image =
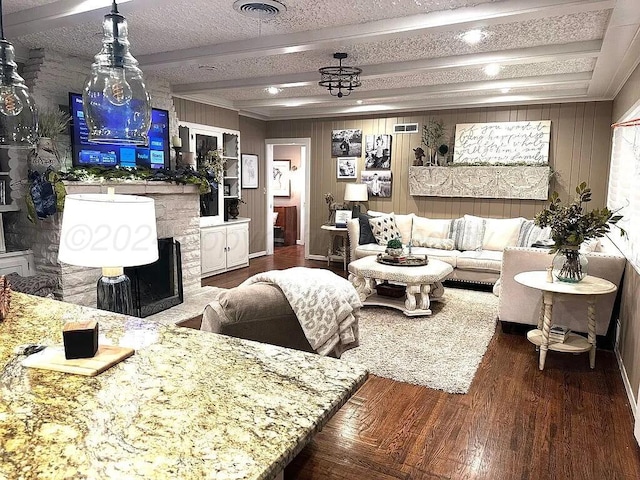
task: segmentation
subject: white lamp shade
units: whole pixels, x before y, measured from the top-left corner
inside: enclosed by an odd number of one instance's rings
[[[358,202],[367,201],[368,199],[368,192],[366,184],[358,183],[348,183],[345,188],[344,201]]]
[[[158,252],[155,209],[155,202],[152,198],[130,195],[92,194],[74,194],[66,196],[61,232],[58,261],[73,265],[89,267],[122,267],[143,265],[155,262],[158,258]]]

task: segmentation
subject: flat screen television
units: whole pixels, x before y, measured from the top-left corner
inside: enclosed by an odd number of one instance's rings
[[[170,152],[169,135],[169,114],[167,110],[152,108],[151,125],[149,133],[149,146],[136,146],[121,144],[96,144],[88,141],[88,129],[84,117],[82,95],[75,93],[69,93],[70,114],[72,118],[71,125],[71,138],[73,162],[73,167],[89,167],[93,166],[112,167],[120,166],[125,167],[145,167],[155,169],[169,167]]]

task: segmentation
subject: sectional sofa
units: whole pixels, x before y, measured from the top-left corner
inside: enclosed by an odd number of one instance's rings
[[[368,215],[363,215],[347,222],[351,259],[357,259],[369,255],[375,255],[386,250],[386,237],[399,235],[405,245],[412,244],[412,254],[424,254],[450,264],[455,268],[449,279],[489,284],[495,284],[500,276],[503,252],[507,246],[522,246],[530,247],[534,242],[549,238],[549,230],[536,227],[533,221],[522,218],[495,219],[468,215],[455,219],[431,219],[411,214],[386,214],[370,211]],[[376,233],[376,222],[382,225]]]

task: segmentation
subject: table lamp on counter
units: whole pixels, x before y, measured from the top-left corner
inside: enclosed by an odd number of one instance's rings
[[[123,267],[144,265],[155,262],[158,258],[158,248],[156,227],[155,204],[152,198],[130,195],[115,195],[111,187],[107,194],[74,194],[66,196],[61,231],[58,260],[71,265],[102,268],[102,275],[97,284],[97,308],[129,315],[133,315],[133,306],[130,279],[124,273]]]
[[[357,218],[360,214],[360,202],[364,202],[368,201],[368,192],[367,185],[362,183],[349,183],[346,185],[344,197],[345,202],[352,202],[352,218]]]

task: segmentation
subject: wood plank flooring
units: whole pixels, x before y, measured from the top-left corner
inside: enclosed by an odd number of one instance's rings
[[[537,355],[532,345],[521,335],[503,333],[499,326],[467,395],[456,395],[372,376],[286,469],[285,479],[360,480],[418,479],[557,480],[581,479],[640,480],[640,449],[633,436],[633,418],[614,353],[598,349],[595,371],[589,370],[587,354],[573,355],[549,352],[544,372],[537,369]],[[251,260],[249,267],[206,279],[203,284],[231,288],[256,272],[299,266],[326,268],[326,262],[304,261],[302,247],[278,247],[276,255]],[[345,277],[341,264],[333,263],[331,269]]]

